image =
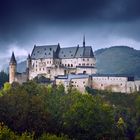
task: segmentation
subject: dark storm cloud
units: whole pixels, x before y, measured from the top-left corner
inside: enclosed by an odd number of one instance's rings
[[[61,28],[62,32],[64,30],[63,26],[70,26],[67,28],[74,28],[78,31],[84,27],[81,26],[89,26],[90,29],[92,25],[101,24],[104,26],[108,24],[113,28],[111,24],[123,23],[127,23],[131,22],[132,23],[140,19],[140,7],[139,9],[140,1],[138,0],[0,0],[0,47],[5,44],[14,42],[18,42],[21,46],[32,40],[37,32],[38,28],[41,26],[46,26],[46,30],[50,33],[49,29],[56,27]],[[130,33],[127,29],[131,26],[127,26],[124,25],[118,28],[121,33],[126,33],[130,36],[134,34],[132,27]],[[56,31],[51,33],[56,35]],[[134,38],[137,36],[136,30]],[[137,29],[138,24],[134,27]],[[122,30],[125,26],[125,28],[122,32]]]

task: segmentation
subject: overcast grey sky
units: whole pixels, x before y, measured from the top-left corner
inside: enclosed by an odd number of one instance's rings
[[[93,46],[93,50],[96,50],[100,48],[109,47],[115,45],[126,45],[132,47],[136,49],[140,49],[140,1],[138,0],[0,0],[0,62],[1,66],[3,63],[8,62],[8,58],[10,57],[12,51],[15,51],[15,55],[21,60],[32,50],[34,44],[38,45],[51,44],[56,44],[59,42],[62,47],[69,46],[76,46],[77,44],[82,45],[82,40],[84,33],[86,36],[86,44]]]

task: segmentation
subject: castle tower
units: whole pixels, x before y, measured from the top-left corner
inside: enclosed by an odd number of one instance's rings
[[[29,76],[31,75],[29,75],[31,68],[32,62],[30,54],[28,54],[27,61],[27,70],[26,68],[27,75],[27,80],[29,80]]]
[[[17,64],[14,53],[13,51],[12,54],[9,65],[9,82],[10,84],[14,82],[15,81],[16,73]]]

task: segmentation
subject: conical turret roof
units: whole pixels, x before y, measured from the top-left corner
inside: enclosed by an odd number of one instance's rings
[[[17,64],[14,53],[13,51],[12,54],[10,61],[10,64]]]

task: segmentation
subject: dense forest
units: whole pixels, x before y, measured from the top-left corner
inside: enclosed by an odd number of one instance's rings
[[[129,95],[120,93],[114,93],[107,91],[96,91],[91,89],[87,87],[85,94],[81,94],[78,90],[69,88],[66,93],[63,85],[56,86],[46,85],[42,85],[38,84],[33,81],[30,81],[19,86],[18,82],[11,85],[6,82],[0,92],[0,140],[62,140],[108,140],[112,139],[117,140],[129,140],[140,139],[140,97],[139,93],[134,93]]]
[[[96,51],[95,50],[96,66],[98,70],[98,73],[109,74],[129,74],[134,75],[138,77],[140,77],[140,71],[139,73],[140,65],[140,50],[136,50],[127,46],[113,46],[109,48],[100,49]]]

